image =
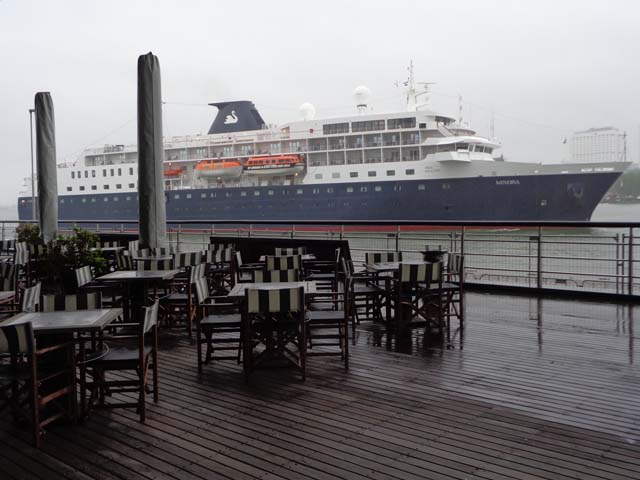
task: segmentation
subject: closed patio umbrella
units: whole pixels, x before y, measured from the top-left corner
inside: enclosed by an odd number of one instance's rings
[[[166,212],[164,188],[163,167],[164,155],[162,133],[162,113],[160,68],[158,58],[151,53],[138,57],[138,180],[140,245],[145,248],[152,248],[165,247],[167,242],[166,231]]]
[[[53,102],[49,92],[38,92],[35,96],[36,136],[36,152],[38,195],[38,209],[41,235],[44,241],[48,242],[54,239],[57,231],[58,210],[57,173],[55,135],[55,124]]]

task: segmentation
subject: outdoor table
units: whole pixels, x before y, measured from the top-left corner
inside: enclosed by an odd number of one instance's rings
[[[300,281],[298,282],[266,282],[244,283],[237,283],[230,291],[227,296],[231,298],[243,298],[245,295],[246,289],[271,289],[273,290],[285,288],[298,288],[303,287],[305,291],[305,294],[309,294],[314,295],[317,291],[316,286],[316,282],[312,281]]]
[[[315,254],[302,254],[301,256],[303,262],[316,260],[316,258]],[[264,263],[266,260],[267,255],[261,255],[259,258],[259,262]]]
[[[102,334],[103,330],[123,313],[123,309],[117,308],[86,310],[21,313],[5,320],[0,322],[1,326],[15,325],[23,323],[31,322],[35,336],[50,335],[68,337],[78,333],[80,356],[84,361],[85,346],[80,337],[81,333]],[[81,381],[81,419],[86,415],[86,387]],[[76,367],[75,354],[72,367],[74,372]],[[75,383],[72,388],[75,396]],[[81,369],[86,368],[82,362]],[[83,372],[80,378],[84,378]]]
[[[125,250],[125,247],[120,246],[118,247],[96,247],[89,249],[92,251],[99,251],[105,253],[110,253],[114,254],[119,252]]]
[[[172,270],[147,270],[143,271],[133,270],[119,270],[102,276],[95,279],[96,281],[105,282],[117,282],[126,284],[125,295],[125,300],[130,300],[134,313],[133,317],[136,321],[140,321],[139,308],[145,306],[146,302],[146,293],[149,282],[163,282],[171,280],[181,271],[173,268]],[[128,309],[125,309],[125,321],[128,321],[129,317]]]
[[[14,301],[13,300],[15,296],[15,291],[11,290],[9,291],[0,291],[0,304],[8,303],[12,301]]]
[[[139,256],[135,255],[137,256],[132,256],[133,261],[142,261],[146,260],[153,261],[164,261],[173,260],[174,257],[171,255],[163,255],[149,256],[145,257],[143,256]]]

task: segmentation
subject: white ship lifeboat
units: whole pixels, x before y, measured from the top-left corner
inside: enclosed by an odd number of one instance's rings
[[[268,156],[252,157],[247,160],[245,164],[245,170],[247,174],[254,175],[291,175],[296,174],[304,170],[305,166],[304,162],[299,155],[272,155]]]
[[[199,177],[208,178],[218,178],[223,179],[232,178],[236,178],[240,176],[243,168],[240,161],[202,160],[196,165],[195,169]]]

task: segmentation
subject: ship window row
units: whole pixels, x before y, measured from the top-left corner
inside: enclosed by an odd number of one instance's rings
[[[331,172],[331,179],[337,179],[341,178],[340,172]],[[415,175],[415,169],[405,169],[405,175]],[[396,176],[396,170],[386,170],[386,176]],[[378,172],[374,171],[368,171],[367,174],[368,177],[376,177]],[[349,174],[350,178],[358,178],[359,174],[358,172],[350,172]],[[319,180],[323,179],[323,173],[315,173],[314,178]]]
[[[102,177],[113,176],[122,176],[122,168],[112,169],[102,169]],[[76,178],[81,179],[83,176],[81,169],[77,171],[71,171],[71,178],[74,179]],[[89,178],[89,170],[84,170],[84,178]],[[134,168],[130,166],[129,171],[129,175],[134,175]],[[96,177],[96,170],[91,170],[91,177],[94,178]]]
[[[104,183],[103,188],[105,190],[109,190],[111,185],[105,184]],[[115,189],[122,189],[122,184],[118,183],[119,184],[115,184]],[[127,188],[135,188],[135,183],[129,183]],[[73,187],[69,186],[65,189],[69,192],[73,191]],[[85,190],[85,186],[80,185],[82,186],[79,186],[79,191],[83,191]],[[97,190],[97,185],[91,185],[91,190]]]
[[[385,130],[385,120],[373,120],[369,121],[360,121],[351,123],[351,132],[356,133],[361,132]],[[406,118],[390,119],[386,121],[386,128],[390,130],[399,129],[416,128],[416,117],[404,117]],[[348,122],[340,122],[342,123],[326,124],[323,125],[323,135],[331,135],[349,133],[350,131]]]

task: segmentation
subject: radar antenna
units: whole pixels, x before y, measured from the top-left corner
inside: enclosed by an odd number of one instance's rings
[[[413,61],[411,60],[408,69],[408,79],[402,83],[406,88],[406,107],[407,111],[417,111],[423,109],[431,109],[431,97],[430,86],[436,84],[435,82],[415,82]],[[422,90],[419,91],[416,85],[422,86]],[[397,81],[395,85],[399,86]]]

